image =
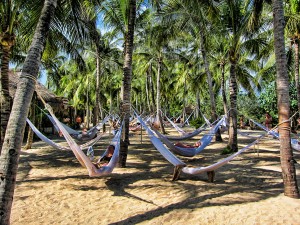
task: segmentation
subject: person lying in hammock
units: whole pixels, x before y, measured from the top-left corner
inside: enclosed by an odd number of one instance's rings
[[[138,124],[135,126],[133,126],[129,127],[129,130],[134,132],[137,131],[141,131],[142,127],[141,127],[140,123],[136,123]]]
[[[106,155],[102,156],[97,162],[98,163],[93,163],[98,169],[103,166],[107,166],[111,159],[114,153],[115,147],[114,145],[110,145],[107,147],[107,151]]]
[[[201,146],[201,142],[199,141],[198,141],[192,145],[186,144],[184,144],[180,142],[176,142],[174,145],[178,147],[187,148],[199,148],[197,147]]]
[[[150,125],[157,130],[161,129],[160,128],[160,122],[159,121],[155,121]]]

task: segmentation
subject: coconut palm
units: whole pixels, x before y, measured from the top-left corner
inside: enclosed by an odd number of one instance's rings
[[[299,192],[296,178],[296,174],[293,157],[293,153],[291,148],[290,139],[290,125],[289,120],[290,112],[289,87],[289,81],[287,69],[287,63],[285,51],[284,38],[284,24],[281,22],[285,20],[284,19],[283,2],[280,0],[273,0],[273,9],[274,31],[274,42],[276,61],[277,76],[276,81],[277,85],[278,107],[279,123],[280,145],[280,156],[281,162],[282,174],[284,185],[284,195],[294,198],[299,198]]]
[[[130,30],[134,28],[132,23],[135,21],[135,16],[133,19],[133,12],[132,10],[136,11],[136,1],[109,1],[103,6],[104,10],[104,16],[106,24],[115,26],[118,31],[122,34],[125,40],[124,45],[124,56],[125,54],[124,63],[124,78],[123,83],[122,116],[125,120],[125,130],[124,128],[125,135],[124,144],[125,148],[122,148],[121,153],[120,161],[121,165],[125,165],[127,152],[127,145],[129,142],[128,136],[129,128],[129,122],[130,100],[130,92],[128,94],[127,91],[130,91],[131,84],[131,79],[132,69],[131,67],[132,59],[130,54],[132,53],[132,49],[128,50],[127,47],[132,47],[132,43],[131,45],[128,41],[134,38],[129,36],[134,34],[132,30]],[[137,27],[143,24],[143,19],[148,16],[148,11],[143,9],[143,7],[138,9],[139,15],[136,20]],[[158,62],[158,68],[161,64],[162,57],[160,55]],[[161,72],[161,67],[157,70]],[[158,90],[157,96],[159,96],[159,92]],[[130,25],[132,27],[129,29]],[[130,51],[127,53],[125,52]],[[156,107],[160,108],[159,106]]]
[[[197,44],[199,48],[197,50],[201,52],[203,63],[204,69],[205,67],[206,76],[210,98],[210,102],[212,119],[215,120],[217,119],[215,98],[213,90],[213,81],[212,74],[210,68],[210,62],[208,56],[207,45],[207,41],[209,38],[209,32],[212,22],[212,18],[217,18],[217,8],[214,6],[216,5],[214,1],[192,1],[188,0],[176,1],[170,0],[168,6],[165,11],[167,20],[171,20],[179,30],[185,29],[186,31],[191,33],[195,37],[198,42]],[[220,141],[222,140],[220,133],[218,132],[216,135],[216,139]]]
[[[258,55],[260,48],[258,47],[260,43],[256,42],[255,38],[259,32],[259,31],[263,31],[263,24],[258,22],[259,16],[257,9],[257,5],[261,6],[261,1],[258,1],[260,4],[254,4],[250,1],[246,1],[226,0],[222,6],[222,24],[228,33],[229,46],[228,55],[228,60],[230,64],[230,77],[229,82],[230,100],[229,123],[229,134],[228,147],[233,151],[237,151],[237,92],[238,88],[237,83],[237,74],[238,64],[242,53],[248,51],[253,55]]]
[[[127,1],[121,1],[122,3],[126,3],[129,5],[125,5],[127,14],[126,15],[125,25],[126,30],[125,34],[124,51],[124,64],[123,69],[124,73],[123,86],[123,91],[121,107],[122,109],[121,117],[124,122],[124,139],[121,146],[120,153],[120,159],[119,163],[121,167],[125,167],[127,158],[128,151],[129,137],[129,122],[131,106],[131,90],[132,68],[133,42],[134,40],[135,21],[136,17],[136,0],[131,0]]]
[[[5,0],[0,2],[0,10],[1,14],[0,21],[0,44],[2,52],[1,77],[1,89],[4,95],[0,100],[4,102],[1,105],[1,135],[0,143],[2,146],[3,137],[9,114],[11,105],[8,94],[8,76],[7,76],[9,57],[11,54],[12,47],[16,44],[17,48],[14,50],[21,50],[28,49],[30,41],[33,35],[35,27],[37,23],[39,14],[42,6],[40,2],[19,0],[7,1]],[[47,45],[52,46],[47,48],[53,52],[57,52],[59,49],[64,51],[73,58],[76,59],[83,69],[84,64],[79,52],[77,51],[78,43],[83,42],[89,38],[85,22],[86,21],[82,15],[87,12],[87,9],[100,4],[101,0],[89,1],[81,1],[74,0],[70,1],[61,1],[56,11],[55,18],[52,22]],[[51,63],[47,63],[46,61],[45,66],[48,71],[50,66],[55,64]],[[71,4],[72,10],[66,10],[66,4]],[[18,54],[15,51],[14,58],[17,58]],[[16,41],[21,41],[21,43],[16,43]],[[76,48],[74,43],[77,43]],[[24,46],[20,48],[21,44]],[[24,20],[27,22],[22,22]],[[16,28],[18,29],[16,33]],[[20,62],[20,57],[18,59]]]
[[[10,58],[12,53],[12,50],[16,42],[16,33],[24,19],[26,12],[26,7],[28,7],[28,1],[20,0],[4,0],[0,2],[0,41],[1,61],[0,93],[1,97],[0,104],[1,104],[0,113],[0,154],[6,130],[6,128],[10,113],[11,109],[11,98],[9,95],[9,77],[8,75]]]
[[[291,41],[291,43],[294,47],[294,66],[295,84],[297,92],[298,110],[300,116],[300,95],[299,74],[299,52],[300,32],[300,15],[299,17],[300,11],[300,1],[298,0],[290,0],[289,3],[286,17],[287,19],[286,26],[287,34]]]
[[[14,99],[11,115],[8,124],[5,139],[0,157],[2,176],[3,178],[0,184],[0,196],[1,202],[0,211],[2,212],[0,215],[0,224],[9,224],[13,196],[16,178],[19,156],[23,137],[27,114],[28,114],[30,104],[35,87],[35,83],[39,68],[39,65],[43,50],[46,43],[47,34],[49,30],[50,22],[54,14],[55,8],[57,3],[56,0],[45,0],[43,8],[31,47],[25,61],[16,93],[17,98]]]
[[[153,82],[153,78],[154,66],[156,65],[155,60],[155,56],[154,58],[151,50],[153,49],[149,48],[146,48],[143,44],[142,48],[138,47],[134,57],[135,63],[136,61],[135,73],[138,74],[143,75],[141,74],[146,74],[145,88],[146,94],[146,98],[147,106],[148,110],[150,113],[154,111],[155,103],[154,97],[155,97],[154,93]]]
[[[44,2],[42,13],[38,13],[35,15],[40,15],[38,24],[35,30],[33,40],[28,54],[24,63],[22,72],[16,95],[19,98],[15,98],[9,122],[8,123],[6,134],[7,141],[5,145],[3,145],[0,161],[5,180],[0,184],[1,208],[0,224],[9,224],[9,218],[16,175],[20,150],[23,136],[24,129],[30,103],[34,89],[34,83],[38,74],[39,66],[44,48],[45,48],[47,36],[50,28],[50,22],[53,16],[57,2],[56,0],[49,0]],[[70,33],[75,34],[75,39],[81,37],[84,33],[75,32],[80,26],[75,26],[71,29],[65,29],[67,24],[74,24],[74,20],[65,20],[63,24],[58,24],[59,19],[68,18],[66,13],[73,14],[73,18],[76,20],[78,18],[75,14],[82,11],[81,6],[78,1],[63,1],[59,4],[57,17],[53,22],[55,28],[60,28],[65,31],[70,31]],[[36,23],[33,20],[28,23],[28,34],[32,29]],[[39,9],[42,4],[33,4],[33,1],[25,1],[36,6],[35,9]],[[65,10],[69,6],[66,4],[71,4],[72,10]],[[19,6],[25,6],[25,3]],[[12,0],[7,2],[12,3]],[[1,26],[3,21],[1,19]],[[1,10],[3,9],[1,4]]]
[[[221,72],[221,79],[216,79],[216,81],[220,80],[221,93],[223,102],[224,114],[227,115],[228,109],[226,93],[226,87],[225,83],[227,79],[227,77],[225,77],[225,72],[228,71],[228,45],[227,38],[222,35],[215,35],[211,40],[212,43],[210,45],[213,50],[211,54],[210,55],[211,58],[213,71],[217,71],[214,73],[219,74],[217,73]]]

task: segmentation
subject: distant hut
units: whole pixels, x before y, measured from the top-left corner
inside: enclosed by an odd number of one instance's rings
[[[70,116],[68,115],[69,109],[68,100],[65,98],[56,96],[56,95],[39,82],[37,82],[36,85],[36,90],[38,93],[44,100],[47,103],[52,107],[53,111],[57,117],[61,119]],[[17,87],[17,86],[21,72],[17,72],[11,71],[9,73],[9,92],[11,97],[14,98]],[[52,133],[54,132],[53,127],[49,120],[48,120],[44,115],[42,120],[37,118],[35,123],[39,125],[37,126],[46,132],[50,132]],[[39,96],[37,95],[36,101],[35,103],[39,108],[44,109],[44,105],[41,100]],[[35,109],[35,111],[40,111],[41,114],[41,110]],[[34,104],[30,107],[34,108]]]

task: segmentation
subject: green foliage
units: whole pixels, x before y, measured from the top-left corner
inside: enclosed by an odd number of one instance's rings
[[[203,125],[205,121],[204,122],[204,118],[200,117],[196,118],[190,121],[190,125],[195,128],[197,129],[198,128]]]
[[[258,102],[263,110],[265,111],[269,111],[271,115],[277,114],[277,99],[276,92],[275,81],[273,81],[265,88],[264,92],[262,92],[258,98]]]
[[[255,96],[240,93],[238,96],[238,113],[245,116],[245,118],[249,118],[253,119],[257,121],[260,121],[262,116],[264,115],[265,111],[261,106],[258,101],[257,97]]]
[[[273,118],[273,122],[277,123],[275,122],[278,120],[277,97],[275,89],[276,91],[276,86],[275,81],[270,83],[260,95],[258,98],[258,102],[261,109],[260,112],[264,111],[264,112],[268,111]],[[297,97],[295,85],[294,83],[291,83],[289,89],[290,101],[291,115],[292,113],[297,111]],[[261,122],[263,119],[263,115],[262,113]]]
[[[290,0],[291,9],[292,13],[295,13],[296,14],[300,12],[300,1],[298,0]]]

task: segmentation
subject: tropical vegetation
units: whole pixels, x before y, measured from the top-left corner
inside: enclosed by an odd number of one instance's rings
[[[43,5],[38,1],[5,0],[0,3],[0,41],[1,73],[0,82],[1,106],[0,110],[1,116],[0,132],[1,140],[1,171],[0,194],[2,202],[0,209],[0,222],[8,222],[18,164],[19,152],[23,138],[25,123],[34,90],[34,83],[37,77],[43,75],[42,82],[59,96],[66,97],[75,111],[74,117],[79,111],[87,117],[87,124],[96,123],[105,116],[105,112],[119,114],[124,122],[124,133],[121,151],[120,166],[125,167],[129,143],[129,120],[133,108],[140,113],[155,114],[163,127],[162,119],[164,115],[175,118],[181,116],[184,120],[193,112],[193,121],[201,121],[203,114],[212,121],[224,114],[228,116],[229,130],[228,152],[236,152],[238,147],[237,133],[238,119],[241,114],[262,123],[264,111],[269,111],[279,126],[281,146],[281,158],[286,196],[299,197],[291,147],[289,142],[290,136],[290,117],[300,110],[299,61],[300,17],[300,0],[275,1],[251,0],[196,1],[190,0],[164,0],[148,1],[126,0],[95,0],[91,1],[65,0],[46,0]],[[12,104],[9,94],[8,72],[13,64],[14,69],[22,69],[18,92]],[[220,133],[217,138],[221,139]]]

